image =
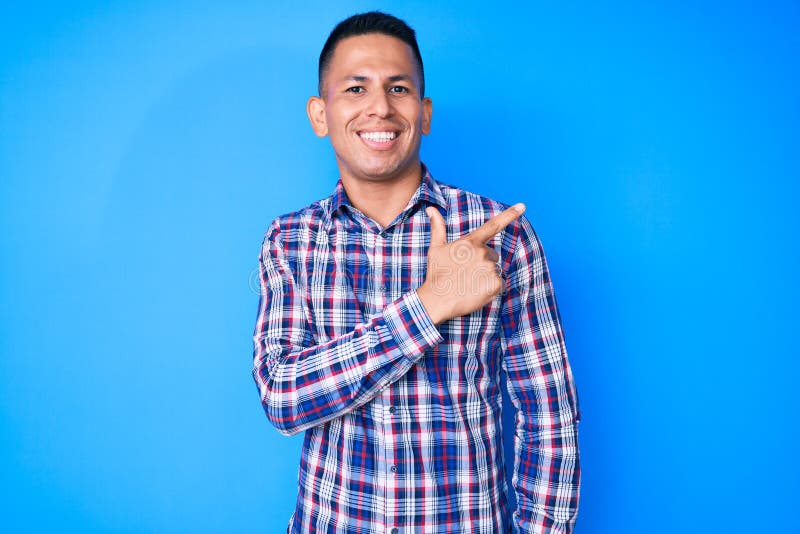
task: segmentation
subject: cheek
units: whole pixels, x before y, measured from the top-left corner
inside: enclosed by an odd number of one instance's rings
[[[417,125],[417,126],[427,124],[424,116],[423,111],[420,107],[415,105],[411,105],[404,110],[403,114],[407,121],[411,124]]]
[[[352,106],[347,106],[339,104],[339,105],[331,106],[334,108],[328,110],[327,116],[327,120],[330,127],[339,130],[346,130],[352,122],[358,115],[358,110]]]

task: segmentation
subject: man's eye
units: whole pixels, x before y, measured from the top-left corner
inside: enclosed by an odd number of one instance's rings
[[[393,86],[390,88],[390,92],[399,93],[408,93],[409,91],[408,87],[402,86]]]
[[[360,86],[354,86],[346,89],[346,92],[359,93],[363,92],[364,90],[364,88]]]

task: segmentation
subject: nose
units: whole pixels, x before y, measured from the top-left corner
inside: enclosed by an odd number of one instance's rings
[[[372,91],[368,103],[367,112],[369,116],[386,117],[391,114],[392,110],[391,104],[389,100],[388,95],[385,90],[378,90],[376,91]]]

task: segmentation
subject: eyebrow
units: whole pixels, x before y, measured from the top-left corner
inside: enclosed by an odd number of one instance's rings
[[[407,74],[399,74],[388,77],[388,82],[397,82],[401,81],[414,82],[411,76]],[[354,75],[350,75],[343,78],[347,81],[352,81],[361,83],[370,80],[369,76]]]

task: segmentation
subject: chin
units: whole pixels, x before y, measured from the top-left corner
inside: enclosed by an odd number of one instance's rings
[[[373,180],[384,180],[393,178],[401,172],[400,166],[396,165],[373,165],[363,166],[358,169],[361,175]]]
[[[364,179],[368,181],[379,182],[387,181],[391,180],[395,175],[391,173],[369,172],[362,172],[361,174],[364,178]]]

